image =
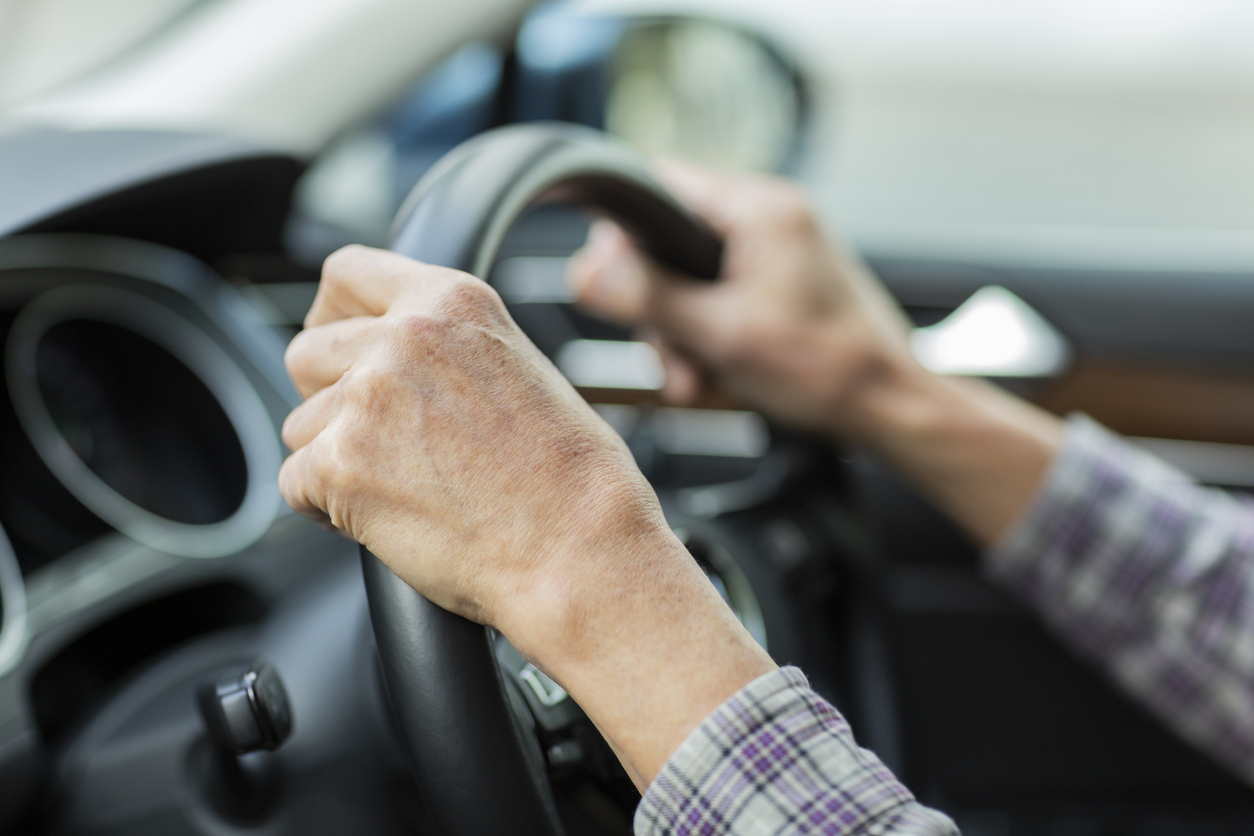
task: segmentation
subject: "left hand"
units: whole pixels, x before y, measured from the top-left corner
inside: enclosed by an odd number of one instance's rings
[[[437,604],[481,623],[509,624],[513,605],[571,562],[584,562],[604,541],[671,538],[659,506],[620,438],[596,415],[512,322],[494,291],[473,276],[420,263],[383,251],[354,247],[339,251],[326,262],[322,283],[303,332],[292,341],[285,359],[294,383],[307,400],[290,414],[283,427],[283,440],[294,452],[279,474],[282,491],[294,509],[340,529],[369,548],[405,580]]]
[[[294,451],[280,471],[280,489],[293,508],[347,533],[372,551],[405,581],[440,606],[502,631],[521,652],[560,681],[605,733],[640,782],[647,782],[679,743],[719,702],[774,665],[738,622],[670,529],[655,497],[619,436],[595,414],[511,320],[494,290],[472,276],[377,250],[351,246],[329,257],[306,328],[287,349],[287,366],[305,401],[284,422],[283,440]]]

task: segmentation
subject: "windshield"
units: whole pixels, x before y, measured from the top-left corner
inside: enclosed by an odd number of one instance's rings
[[[122,2],[107,0],[0,0],[0,108],[28,99],[98,68],[159,31],[179,15],[204,0],[126,0]]]

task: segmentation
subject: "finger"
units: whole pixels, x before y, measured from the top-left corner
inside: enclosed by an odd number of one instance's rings
[[[577,305],[593,315],[627,326],[642,326],[661,331],[668,340],[688,343],[684,335],[698,339],[709,330],[707,311],[714,309],[714,299],[720,295],[718,285],[675,276],[639,252],[624,232],[609,221],[597,221],[590,232],[588,243],[570,262],[568,278]]]
[[[293,510],[316,523],[325,530],[336,533],[345,539],[356,542],[351,533],[337,526],[324,508],[322,498],[311,490],[306,471],[311,468],[308,447],[289,456],[281,468],[279,476],[280,490],[285,499]]]
[[[325,510],[315,470],[310,448],[306,447],[295,452],[286,459],[281,467],[278,478],[280,491],[285,500],[294,511],[328,528],[335,528]]]
[[[568,261],[567,272],[568,285],[576,304],[595,316],[626,326],[636,325],[645,313],[648,289],[651,279],[650,273],[659,269],[637,251],[624,232],[611,222],[599,219],[591,227],[587,243]]]
[[[725,236],[733,232],[738,214],[737,208],[743,194],[752,187],[753,177],[726,174],[688,162],[672,158],[663,158],[654,162],[653,172],[657,179],[691,210],[705,221],[717,232]]]
[[[664,383],[662,395],[664,401],[675,406],[691,406],[699,402],[705,387],[705,375],[698,366],[686,357],[673,349],[657,335],[653,334],[648,339],[658,353],[664,369]]]
[[[736,298],[727,287],[657,273],[651,275],[646,294],[645,309],[641,322],[653,329],[678,353],[701,363],[718,359],[735,343],[734,323],[740,318],[736,315]]]
[[[379,318],[371,316],[357,316],[307,329],[297,334],[289,344],[284,357],[286,367],[291,378],[302,398],[307,398],[338,381],[364,350],[369,333]]]
[[[398,296],[417,285],[423,280],[445,278],[456,271],[425,264],[392,252],[352,244],[335,252],[324,262],[319,290],[305,321],[305,328],[315,327],[346,318],[366,315],[377,316],[386,313]]]
[[[332,386],[319,391],[292,411],[285,420],[282,429],[282,440],[290,450],[299,451],[316,438],[339,413],[341,406],[339,390]]]
[[[699,358],[705,356],[707,351],[717,351],[727,338],[726,318],[721,313],[729,304],[726,291],[721,285],[678,277],[658,266],[632,246],[624,233],[610,222],[597,222],[584,250],[573,261],[568,274],[577,305],[593,315],[627,326],[641,326],[660,332],[665,340],[683,351]]]

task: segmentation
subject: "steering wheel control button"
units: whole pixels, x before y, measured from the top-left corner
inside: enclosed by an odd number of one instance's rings
[[[276,670],[270,664],[259,660],[240,676],[202,687],[197,696],[200,709],[212,738],[224,750],[239,755],[263,749],[273,751],[287,739],[292,729],[292,715],[287,692]]]

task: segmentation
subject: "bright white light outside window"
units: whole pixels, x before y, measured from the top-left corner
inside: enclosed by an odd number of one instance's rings
[[[1021,299],[1003,287],[989,286],[979,290],[944,320],[932,326],[916,329],[911,336],[912,349],[920,363],[932,371],[943,374],[1003,377],[1045,377],[1055,375],[1065,367],[1070,356],[1068,344],[1058,331]]]

